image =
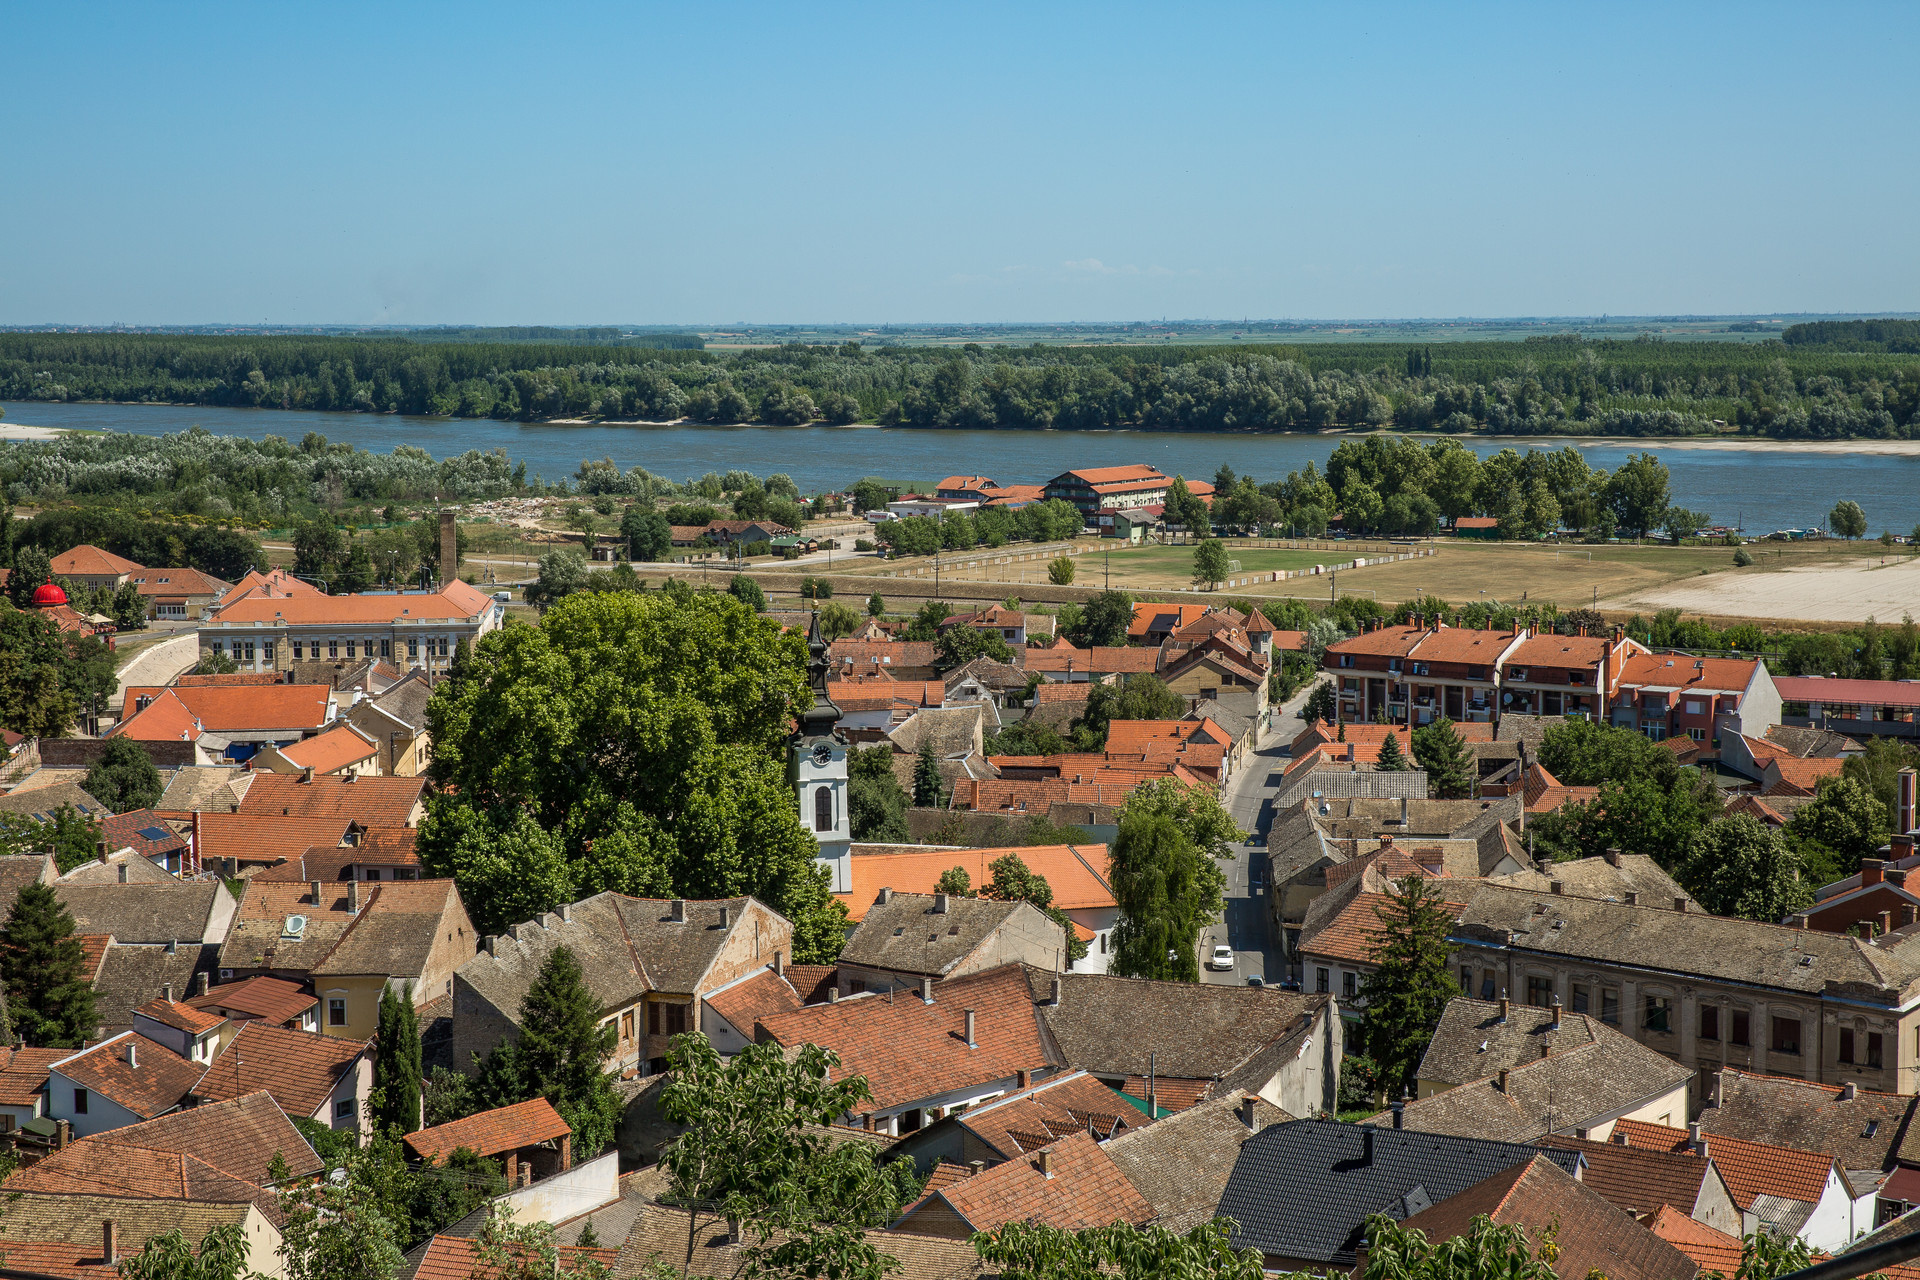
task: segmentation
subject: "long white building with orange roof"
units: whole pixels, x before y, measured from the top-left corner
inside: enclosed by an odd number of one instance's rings
[[[372,657],[403,669],[445,670],[460,639],[473,643],[501,625],[505,610],[491,596],[457,579],[434,592],[361,593],[331,596],[299,593],[252,594],[225,606],[198,630],[201,656],[224,655],[247,671],[278,671],[300,661],[348,661]]]

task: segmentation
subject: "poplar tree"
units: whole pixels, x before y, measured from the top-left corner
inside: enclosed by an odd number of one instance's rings
[[[940,806],[942,788],[940,776],[930,739],[923,739],[918,752],[913,781],[913,799],[915,807],[932,808]]]
[[[383,989],[379,1009],[378,1034],[371,1105],[374,1125],[380,1129],[395,1128],[404,1135],[421,1127],[422,1049],[418,1020],[412,997],[412,983],[408,983],[399,995],[389,986]]]

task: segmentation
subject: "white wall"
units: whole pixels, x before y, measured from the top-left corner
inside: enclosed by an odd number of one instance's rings
[[[1801,1237],[1815,1250],[1838,1251],[1857,1237],[1873,1229],[1876,1194],[1871,1192],[1857,1200],[1852,1199],[1837,1173],[1830,1172],[1822,1197],[1812,1214],[1801,1229]]]
[[[84,1115],[74,1110],[74,1088],[85,1088],[56,1071],[50,1073],[48,1092],[48,1117],[55,1120],[65,1119],[71,1123],[75,1136],[89,1136],[134,1124],[144,1119],[96,1091],[88,1091],[88,1111]]]
[[[567,1221],[619,1199],[618,1151],[609,1151],[593,1159],[575,1165],[572,1169],[512,1191],[496,1199],[514,1221],[523,1224],[539,1222],[556,1223]]]

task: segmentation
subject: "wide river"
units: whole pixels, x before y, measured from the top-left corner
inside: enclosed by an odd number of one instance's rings
[[[950,474],[982,474],[1004,483],[1037,483],[1070,468],[1145,462],[1171,474],[1210,479],[1221,462],[1267,482],[1311,461],[1322,468],[1338,437],[1117,431],[1075,432],[977,431],[829,427],[599,426],[208,407],[17,402],[4,404],[4,423],[160,434],[200,425],[215,433],[260,438],[273,433],[296,443],[308,430],[379,453],[408,443],[441,457],[471,449],[501,449],[550,482],[571,475],[583,460],[606,457],[677,480],[737,468],[761,475],[785,471],[805,491],[842,487],[867,474],[920,485]],[[1755,532],[1818,524],[1837,501],[1848,497],[1864,506],[1875,535],[1883,528],[1905,533],[1920,523],[1920,455],[1895,453],[1855,453],[1797,448],[1692,447],[1681,441],[1571,441],[1555,438],[1498,439],[1478,437],[1462,441],[1483,456],[1505,447],[1555,448],[1574,442],[1593,466],[1611,470],[1643,448],[1657,453],[1670,469],[1674,502]]]

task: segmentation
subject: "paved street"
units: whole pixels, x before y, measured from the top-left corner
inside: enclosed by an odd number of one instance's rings
[[[1265,885],[1257,896],[1252,891],[1251,881],[1265,866],[1264,844],[1238,846],[1235,859],[1223,865],[1227,880],[1225,908],[1221,919],[1201,936],[1202,979],[1207,982],[1237,986],[1256,974],[1277,983],[1285,974],[1277,951],[1270,946]],[[1270,803],[1287,763],[1290,743],[1306,727],[1298,714],[1309,692],[1304,690],[1275,713],[1273,725],[1260,748],[1229,781],[1223,799],[1241,830],[1263,840],[1273,818]],[[1234,949],[1235,963],[1231,971],[1206,968],[1214,947],[1223,941]]]

